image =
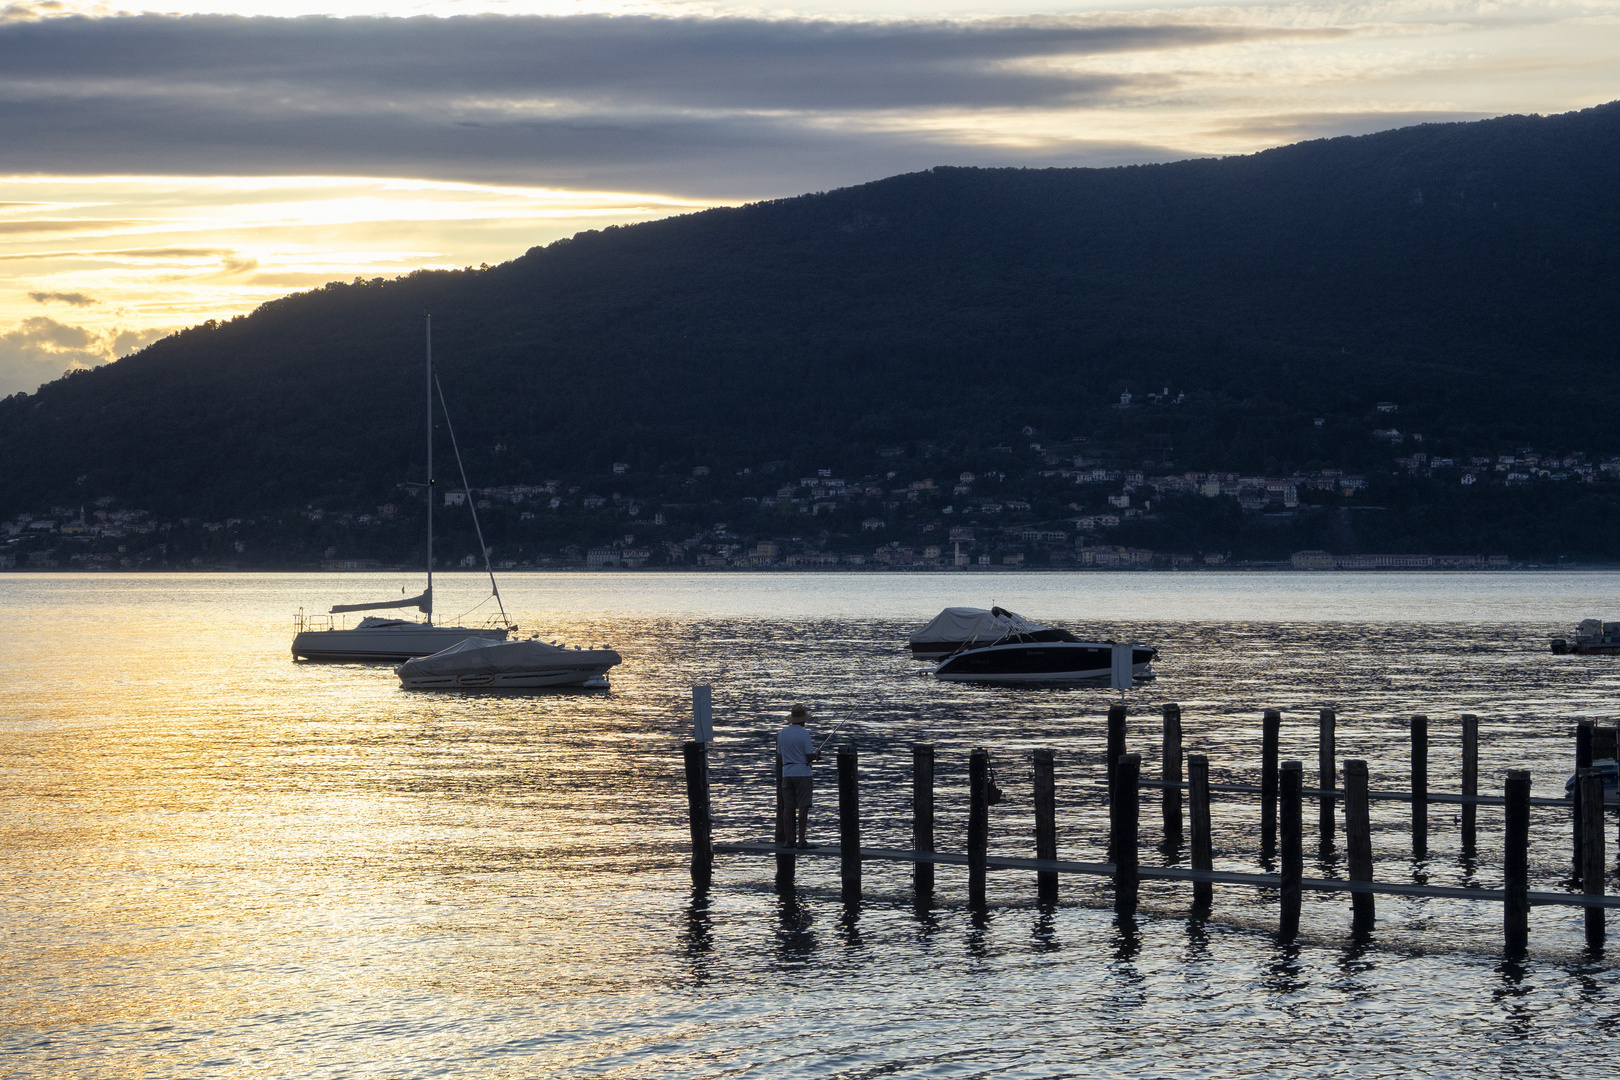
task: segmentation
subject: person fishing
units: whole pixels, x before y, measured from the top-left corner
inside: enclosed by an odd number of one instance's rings
[[[807,838],[808,819],[812,802],[813,773],[810,765],[822,758],[805,726],[810,715],[802,704],[793,704],[789,714],[789,722],[777,734],[777,749],[782,762],[782,782],[789,805],[797,809],[797,848],[810,848]]]

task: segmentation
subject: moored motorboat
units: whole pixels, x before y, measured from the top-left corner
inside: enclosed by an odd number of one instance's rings
[[[940,681],[995,683],[1073,682],[1108,679],[1112,674],[1115,642],[1083,642],[1064,631],[1048,631],[1067,635],[1067,639],[1034,641],[1015,635],[990,645],[962,650],[943,661],[934,669],[933,676]],[[1132,679],[1152,676],[1150,664],[1158,655],[1157,648],[1131,643],[1130,674]]]
[[[468,638],[432,655],[409,660],[395,669],[404,689],[468,689],[495,690],[587,686],[606,686],[605,676],[610,668],[621,663],[622,657],[614,650],[570,648],[534,640],[508,641]]]
[[[948,608],[910,639],[915,656],[931,655],[921,649],[940,649],[932,655],[949,652],[931,673],[941,681],[999,683],[1074,682],[1112,678],[1116,681],[1153,676],[1149,665],[1157,656],[1157,649],[1139,644],[1122,645],[1111,641],[1083,641],[1067,630],[1035,624],[996,606],[990,609]],[[944,648],[957,637],[962,639],[952,648]]]
[[[1620,655],[1620,622],[1588,618],[1580,622],[1573,642],[1561,637],[1552,639],[1551,650],[1554,654],[1599,655]]]

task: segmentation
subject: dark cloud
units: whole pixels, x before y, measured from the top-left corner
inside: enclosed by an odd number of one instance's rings
[[[28,294],[31,299],[41,304],[52,303],[62,303],[74,306],[94,306],[99,302],[86,294],[74,292],[70,293],[33,291]]]
[[[1152,148],[1074,142],[1031,151],[979,148],[948,137],[864,132],[859,118],[920,111],[1048,109],[1109,100],[1153,84],[1136,77],[1091,74],[1050,61],[1124,51],[1182,48],[1277,35],[1272,30],[1176,25],[1113,25],[1062,19],[891,23],[631,17],[269,18],[146,16],[103,19],[69,18],[0,24],[0,171],[384,174],[614,186],[711,194],[793,191],[940,163],[1106,163],[1168,156]]]
[[[67,81],[91,93],[116,87],[142,95],[206,88],[229,95],[233,107],[246,112],[408,107],[439,100],[442,109],[460,98],[549,99],[623,107],[824,110],[1053,105],[1106,92],[1118,80],[1008,69],[1016,61],[1205,45],[1278,35],[1272,30],[1182,25],[1108,25],[1051,19],[960,22],[854,23],[802,20],[660,18],[644,16],[390,18],[140,17],[52,19],[0,29],[0,73],[17,86]]]

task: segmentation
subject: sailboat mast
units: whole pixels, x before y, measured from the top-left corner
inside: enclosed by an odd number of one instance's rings
[[[427,604],[426,621],[431,626],[432,620],[433,548],[433,506],[435,497],[433,459],[433,371],[431,353],[431,314],[425,317],[426,329],[426,396],[427,500]]]

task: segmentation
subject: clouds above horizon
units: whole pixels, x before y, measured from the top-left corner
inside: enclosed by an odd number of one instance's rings
[[[1079,113],[1160,107],[1189,90],[1189,63],[1205,69],[1192,81],[1214,85],[1235,50],[1321,46],[1359,32],[1316,20],[1224,14],[1177,18],[1161,14],[841,23],[816,19],[488,16],[344,19],[149,15],[96,19],[73,17],[0,24],[0,172],[404,175],[665,192],[719,199],[795,193],[941,164],[1103,164],[1162,159],[1209,148],[1116,123],[1077,123]]]

